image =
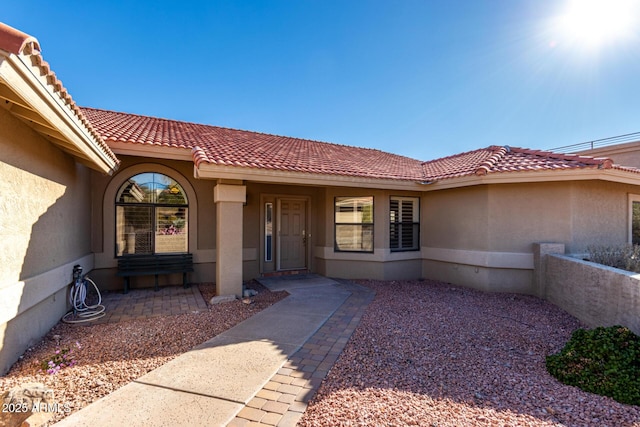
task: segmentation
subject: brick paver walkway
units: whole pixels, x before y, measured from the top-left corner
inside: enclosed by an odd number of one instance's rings
[[[119,292],[107,292],[102,295],[102,303],[106,309],[104,317],[85,324],[108,323],[162,316],[166,316],[207,310],[207,305],[200,292],[197,285],[192,285],[185,289],[181,286],[163,286],[157,291],[150,289],[132,289],[126,294]]]
[[[241,411],[228,426],[233,427],[258,426],[275,426],[288,427],[295,426],[305,411],[308,403],[315,394],[323,380],[339,357],[350,337],[359,323],[362,315],[374,296],[374,292],[367,288],[344,281],[341,281],[339,286],[353,293],[311,338],[299,349]]]

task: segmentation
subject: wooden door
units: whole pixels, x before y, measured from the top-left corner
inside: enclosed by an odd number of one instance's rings
[[[280,227],[279,240],[279,269],[283,270],[298,269],[305,269],[307,261],[307,250],[306,237],[307,233],[306,224],[306,200],[281,199],[280,202],[280,219],[279,223]]]

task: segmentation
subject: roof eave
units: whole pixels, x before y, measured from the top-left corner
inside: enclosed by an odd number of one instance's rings
[[[268,183],[289,184],[315,186],[356,187],[382,189],[412,191],[422,191],[425,187],[418,182],[407,180],[361,177],[355,176],[324,174],[242,167],[219,165],[205,162],[194,165],[194,177],[201,179],[229,179]]]
[[[560,170],[526,171],[491,173],[483,176],[471,175],[434,181],[423,187],[423,191],[433,191],[473,186],[477,185],[552,182],[591,180],[600,180],[635,185],[640,185],[640,173],[611,168],[611,169],[586,168],[582,169]]]
[[[22,54],[17,55],[0,50],[0,99],[4,100],[2,106],[15,116],[24,122],[53,143],[76,158],[82,163],[91,168],[106,174],[112,174],[117,168],[119,163],[114,154],[101,146],[101,144],[66,103],[49,85],[46,80],[46,76],[41,76],[39,67],[31,62],[31,56]]]
[[[173,147],[151,144],[144,144],[131,142],[117,141],[106,139],[106,142],[110,148],[115,154],[120,155],[154,158],[189,161],[193,161],[192,149],[188,148]]]

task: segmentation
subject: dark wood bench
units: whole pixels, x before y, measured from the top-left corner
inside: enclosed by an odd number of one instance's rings
[[[185,254],[140,255],[130,255],[124,256],[118,259],[118,269],[117,276],[124,277],[124,293],[129,292],[130,276],[136,276],[155,275],[155,290],[159,291],[158,276],[161,275],[179,273],[183,273],[183,286],[187,288],[187,273],[194,271],[193,266],[193,255],[189,253]]]

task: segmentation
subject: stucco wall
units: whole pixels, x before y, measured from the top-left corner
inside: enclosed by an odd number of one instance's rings
[[[505,292],[529,294],[535,293],[532,288],[533,278],[533,270],[522,268],[502,268],[493,266],[489,267],[478,265],[473,265],[460,262],[446,262],[434,260],[423,260],[423,265],[424,277],[431,279],[473,288],[489,292]]]
[[[617,245],[628,242],[629,225],[630,221],[629,217],[628,194],[640,194],[640,187],[601,181],[583,181],[573,183],[572,223],[573,237],[567,245],[567,253],[585,253],[589,245]]]
[[[515,187],[483,185],[457,189],[428,192],[423,196],[422,237],[422,275],[426,278],[444,281],[488,291],[502,291],[531,293],[533,263],[528,233],[534,229],[537,233],[536,222],[537,199],[531,200],[521,193],[524,189]],[[545,232],[550,226],[540,219],[540,224]]]
[[[593,244],[618,244],[627,242],[628,226],[628,193],[639,191],[636,186],[598,181],[569,181],[559,182],[488,185],[426,193],[423,199],[423,275],[427,278],[438,279],[486,290],[535,293],[533,281],[533,242],[552,241],[564,244],[570,253],[582,253]]]
[[[474,186],[474,187],[428,192],[423,196],[422,205],[422,245],[426,247],[474,250],[487,250],[489,242],[488,237],[489,201],[488,186]]]
[[[385,256],[385,250],[380,250],[373,254],[354,254],[351,256],[343,256],[317,253],[315,272],[330,277],[336,277],[348,279],[400,280],[410,280],[422,278],[422,265],[418,251],[415,256],[408,256],[399,258]]]
[[[636,274],[561,255],[550,255],[545,256],[544,267],[544,284],[545,298],[565,310],[590,326],[610,326],[619,324],[628,327],[636,334],[640,333],[640,277]]]
[[[489,199],[489,208],[487,221],[488,235],[488,241],[487,248],[492,251],[501,252],[517,252],[532,253],[532,242],[549,240],[570,242],[572,238],[572,206],[573,200],[571,183],[531,183],[529,184],[514,184],[492,185],[488,187]]]
[[[0,202],[0,214],[4,220],[0,224],[0,341],[2,345],[0,352],[0,373],[4,372],[23,351],[57,322],[66,311],[66,288],[71,281],[72,265],[77,262],[84,265],[85,271],[91,268],[93,263],[90,244],[90,173],[87,168],[79,164],[4,110],[0,108],[0,176],[4,185]]]
[[[531,243],[538,241],[551,241],[564,243],[569,253],[583,253],[590,244],[620,244],[627,241],[628,215],[628,193],[640,190],[634,186],[602,181],[571,181],[554,183],[536,183],[493,185],[489,187],[489,210],[488,221],[490,238],[488,247],[491,251],[506,252],[532,252]]]

